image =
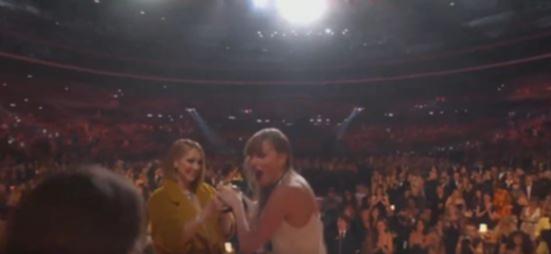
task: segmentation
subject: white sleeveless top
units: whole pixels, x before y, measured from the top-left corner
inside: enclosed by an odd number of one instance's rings
[[[289,224],[285,221],[283,221],[280,227],[275,232],[272,237],[272,246],[273,254],[326,254],[326,250],[323,238],[323,226],[319,212],[311,215],[309,221],[304,226],[297,228]],[[288,179],[288,174],[282,180],[284,181]],[[308,189],[313,193],[308,185]]]

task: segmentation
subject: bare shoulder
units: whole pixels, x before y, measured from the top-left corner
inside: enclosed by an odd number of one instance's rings
[[[290,224],[296,227],[300,227],[309,221],[311,215],[317,211],[314,195],[309,185],[305,179],[298,174],[293,172],[274,192],[275,196],[283,203],[285,204],[286,212],[285,220]]]
[[[297,192],[304,192],[309,193],[310,191],[310,187],[307,181],[300,174],[293,172],[291,172],[285,181],[283,181],[278,189],[281,189],[283,193],[284,192],[293,194]]]
[[[289,201],[293,201],[301,203],[305,202],[308,203],[315,198],[312,191],[310,186],[306,180],[298,173],[292,172],[289,176],[286,181],[282,183],[278,189]]]
[[[279,199],[288,201],[296,197],[296,195],[301,193],[302,189],[299,185],[289,184],[285,183],[280,185],[276,188],[274,190],[272,194],[273,197]]]
[[[301,175],[295,172],[293,172],[289,177],[287,184],[288,186],[292,188],[296,188],[298,190],[305,191],[309,193],[312,191],[310,186],[306,179]]]

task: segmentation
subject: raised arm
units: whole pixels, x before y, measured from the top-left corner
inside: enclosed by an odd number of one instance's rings
[[[238,193],[233,189],[225,187],[221,188],[219,192],[219,196],[232,207],[236,218],[237,232],[240,245],[240,252],[245,253],[252,253],[258,249],[269,240],[277,229],[281,224],[287,212],[287,203],[290,198],[292,198],[292,189],[284,186],[275,189],[261,213],[256,227],[251,227],[246,213]]]
[[[178,211],[169,203],[157,198],[153,198],[149,203],[149,218],[154,234],[152,235],[155,248],[159,250],[163,250],[167,252],[184,252],[190,248],[192,240],[196,235],[196,233],[203,224],[217,212],[218,204],[214,201],[209,202],[209,203],[198,216],[189,219],[183,223],[178,223],[171,214],[175,213]]]

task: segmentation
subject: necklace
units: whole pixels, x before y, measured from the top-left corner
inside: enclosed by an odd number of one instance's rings
[[[182,192],[183,195],[190,201],[192,205],[198,213],[201,212],[202,209],[200,204],[197,198],[196,197],[195,193],[192,192],[186,189],[183,189]]]
[[[183,192],[185,196],[191,200],[192,198],[193,200],[194,194],[188,190],[184,190]]]

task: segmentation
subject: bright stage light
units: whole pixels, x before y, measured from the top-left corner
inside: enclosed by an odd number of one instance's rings
[[[267,7],[269,1],[267,0],[252,0],[253,3],[256,8],[263,8]]]
[[[326,0],[276,0],[276,6],[279,13],[283,18],[292,23],[301,25],[304,24],[308,24],[317,20],[326,12],[327,8],[327,4]]]

